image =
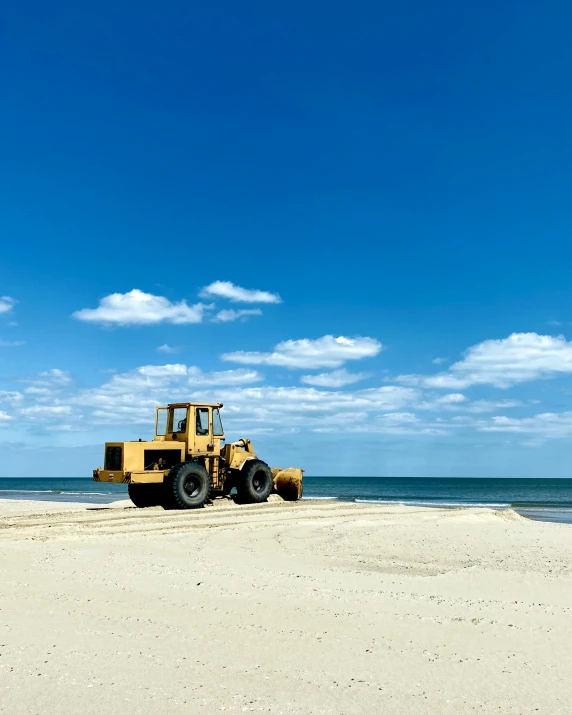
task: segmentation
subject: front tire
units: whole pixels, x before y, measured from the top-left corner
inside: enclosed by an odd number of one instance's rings
[[[131,500],[136,507],[142,508],[158,506],[162,504],[163,500],[163,484],[128,484],[128,493]]]
[[[242,503],[261,503],[267,501],[268,497],[273,489],[273,479],[271,471],[267,464],[260,460],[249,460],[244,465],[242,469],[238,474],[236,482],[238,501]]]
[[[179,509],[202,508],[209,497],[210,493],[210,478],[204,466],[196,462],[182,462],[172,468],[165,484],[169,505]]]

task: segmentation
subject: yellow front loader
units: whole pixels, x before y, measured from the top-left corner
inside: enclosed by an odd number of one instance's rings
[[[156,409],[155,434],[153,441],[108,442],[105,446],[104,467],[95,469],[92,476],[96,482],[127,483],[130,498],[137,507],[162,506],[167,509],[201,508],[208,501],[218,496],[227,496],[235,488],[239,503],[258,503],[266,501],[273,490],[287,500],[299,500],[302,495],[303,470],[294,468],[283,469],[271,468],[256,456],[251,440],[243,439],[226,445],[220,412],[222,404],[188,402],[171,404]]]

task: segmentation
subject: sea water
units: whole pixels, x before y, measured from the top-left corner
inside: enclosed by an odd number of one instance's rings
[[[535,519],[572,523],[572,479],[477,479],[455,478],[397,478],[375,477],[304,477],[304,499],[326,499],[359,503],[398,504],[444,508],[479,507],[498,509],[511,508],[524,516]],[[0,478],[0,498],[102,504],[128,498],[126,485],[93,482],[89,479],[13,478]]]
[[[331,498],[339,500],[369,503],[403,504],[410,506],[423,506],[444,508],[481,507],[496,509],[511,508],[524,516],[535,519],[557,521],[572,523],[572,479],[515,479],[429,478],[388,478],[384,477],[324,478],[304,478],[304,498]]]

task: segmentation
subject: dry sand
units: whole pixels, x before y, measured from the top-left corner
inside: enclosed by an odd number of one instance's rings
[[[572,526],[527,521],[514,514],[480,509],[444,510],[312,501],[241,507],[226,504],[190,512],[126,509],[124,501],[109,508],[83,508],[79,505],[0,501],[0,712],[12,715],[217,713],[221,712],[450,714],[471,713],[572,713],[572,576]]]

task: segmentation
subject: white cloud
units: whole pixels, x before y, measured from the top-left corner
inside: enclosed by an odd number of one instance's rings
[[[43,371],[32,377],[28,378],[22,378],[19,382],[29,383],[36,386],[42,387],[59,388],[71,384],[72,378],[69,373],[60,369],[55,368],[49,370]]]
[[[328,387],[337,388],[356,383],[370,377],[372,373],[364,372],[351,373],[342,368],[330,372],[313,375],[304,375],[299,379],[302,383],[319,387]]]
[[[12,420],[14,418],[4,411],[0,411],[0,425],[4,424]]]
[[[387,422],[398,423],[413,423],[418,421],[418,419],[414,413],[408,412],[393,412],[391,413],[387,413],[381,416],[382,419]]]
[[[511,418],[504,416],[496,416],[486,420],[480,420],[475,425],[478,431],[487,432],[499,432],[525,434],[532,434],[542,438],[562,438],[572,436],[572,412],[568,411],[561,413],[544,413],[522,418]]]
[[[19,411],[22,415],[32,420],[37,421],[51,418],[63,415],[67,415],[71,413],[71,407],[68,405],[52,405],[48,406],[40,405],[36,405],[23,408]]]
[[[116,374],[106,383],[99,387],[81,391],[70,400],[81,407],[94,409],[93,415],[98,423],[148,423],[152,418],[156,405],[179,401],[191,401],[197,398],[197,389],[214,388],[252,384],[264,379],[256,370],[240,368],[240,369],[206,373],[197,367],[180,364],[142,366],[126,373]],[[220,399],[215,396],[212,401]]]
[[[464,408],[466,412],[477,413],[492,412],[501,409],[513,409],[522,406],[522,402],[517,400],[476,400],[471,402]]]
[[[46,409],[48,405],[56,406],[61,405],[61,398],[65,391],[70,389],[73,383],[71,375],[63,370],[56,368],[44,371],[30,377],[22,378],[18,381],[30,385],[20,393],[5,393],[5,400],[11,402],[15,407],[27,406],[20,412],[27,417],[34,417],[35,402],[39,408],[37,414],[43,413],[47,415]],[[2,397],[0,392],[0,402]]]
[[[115,293],[101,299],[97,308],[93,309],[83,309],[73,313],[73,317],[83,321],[112,325],[148,325],[166,322],[174,324],[189,324],[202,322],[206,310],[212,307],[199,303],[192,305],[188,305],[185,300],[173,303],[164,297],[149,294],[137,289],[133,289],[125,294]]]
[[[421,420],[412,412],[389,412],[378,415],[373,419],[366,414],[362,415],[360,420],[350,421],[346,413],[345,418],[345,424],[342,424],[340,419],[335,421],[326,419],[321,426],[317,427],[313,431],[321,433],[331,433],[340,432],[341,427],[344,433],[363,434],[415,435],[435,435],[444,436],[450,433],[448,427],[435,421]]]
[[[255,370],[250,370],[241,368],[237,369],[207,373],[203,373],[199,368],[193,367],[189,367],[187,373],[189,377],[189,384],[194,385],[240,385],[249,384],[262,381],[264,379],[262,375]]]
[[[8,312],[12,311],[17,302],[15,299],[9,296],[0,296],[0,314],[8,313]]]
[[[278,303],[282,302],[280,296],[276,293],[253,289],[246,289],[236,285],[229,281],[215,281],[201,290],[200,296],[204,298],[216,297],[227,299],[233,302],[260,303]]]
[[[99,423],[151,423],[156,404],[190,400],[224,401],[226,421],[234,428],[247,429],[262,427],[266,429],[283,429],[304,426],[319,427],[327,420],[332,421],[338,413],[343,426],[364,416],[369,412],[397,411],[420,400],[418,390],[400,386],[386,386],[349,393],[319,390],[309,387],[287,387],[247,386],[262,379],[257,371],[243,368],[219,372],[203,373],[199,368],[182,365],[145,366],[124,374],[115,375],[101,387],[83,391],[72,399],[73,404],[92,410],[93,419]]]
[[[165,365],[149,365],[140,367],[128,373],[114,375],[107,386],[118,386],[121,390],[126,386],[141,388],[142,387],[160,387],[175,380],[184,385],[195,384],[205,385],[242,384],[260,381],[262,377],[256,370],[239,369],[207,373],[194,366],[187,366],[183,364],[169,364]]]
[[[16,347],[21,346],[25,344],[25,341],[6,341],[0,340],[0,347]]]
[[[170,346],[167,344],[163,344],[157,348],[157,352],[172,354],[179,352],[180,350],[179,348]]]
[[[14,391],[8,391],[0,390],[0,402],[8,403],[9,404],[16,405],[22,401],[23,397],[22,392]]]
[[[443,405],[457,405],[465,403],[468,399],[463,394],[457,393],[451,393],[440,397],[436,401],[437,403]]]
[[[61,432],[76,432],[86,430],[83,427],[83,429],[76,424],[50,424],[52,425],[47,425],[43,428],[48,431]]]
[[[183,364],[168,364],[164,365],[153,365],[143,366],[130,373],[123,374],[126,378],[132,375],[141,375],[153,378],[161,378],[177,376],[185,376],[188,372],[187,366]]]
[[[75,432],[82,421],[86,428],[95,424],[126,426],[138,424],[152,426],[156,405],[170,402],[200,400],[225,403],[224,417],[227,434],[234,438],[260,432],[282,434],[298,431],[329,433],[448,436],[460,430],[525,433],[533,437],[569,437],[572,433],[572,413],[557,415],[540,415],[533,418],[512,418],[497,415],[485,420],[478,414],[520,406],[518,401],[505,400],[491,401],[483,400],[471,401],[461,393],[437,394],[413,387],[393,385],[345,391],[307,386],[280,387],[254,384],[264,379],[254,368],[204,372],[196,366],[175,363],[162,365],[146,365],[125,373],[112,374],[100,387],[71,392],[70,375],[59,369],[42,372],[24,392],[0,392],[0,400],[11,406],[12,416],[3,411],[5,425],[18,418],[38,423],[55,432]],[[73,413],[73,421],[66,417]]]
[[[218,312],[213,318],[214,322],[229,322],[253,316],[258,316],[262,315],[262,311],[259,309],[250,309],[240,310],[226,309]]]
[[[425,397],[416,404],[416,408],[419,410],[439,412],[455,412],[478,413],[493,412],[500,409],[508,409],[522,406],[522,402],[515,400],[483,400],[485,399],[471,401],[465,396],[459,393],[452,393],[438,397],[425,393]]]
[[[223,360],[246,364],[263,364],[294,368],[337,368],[347,361],[376,356],[382,349],[381,343],[372,338],[357,338],[335,337],[327,335],[315,340],[306,339],[285,341],[276,345],[272,353],[239,351],[222,355]]]
[[[515,384],[572,372],[572,342],[568,342],[563,336],[539,335],[535,333],[514,333],[502,340],[487,340],[469,348],[464,355],[464,359],[450,366],[447,372],[442,372],[432,376],[420,375],[401,375],[395,380],[403,384],[432,388],[461,389],[474,385],[489,384],[499,388],[507,388]]]
[[[25,395],[30,395],[35,397],[39,397],[50,396],[54,394],[54,390],[48,387],[30,386],[24,390]]]
[[[415,403],[419,396],[417,390],[396,386],[386,386],[349,392],[321,390],[311,387],[284,387],[262,386],[260,387],[228,388],[223,390],[199,392],[202,399],[220,399],[225,405],[224,415],[227,423],[235,430],[243,430],[258,426],[280,430],[287,428],[301,427],[312,430],[323,430],[343,432],[353,429],[364,431],[370,413],[395,412]]]
[[[436,365],[440,365],[448,361],[448,358],[444,357],[437,357],[432,360],[432,363]]]
[[[47,382],[52,384],[65,385],[71,383],[72,379],[69,373],[60,369],[55,368],[39,373],[36,383]]]

